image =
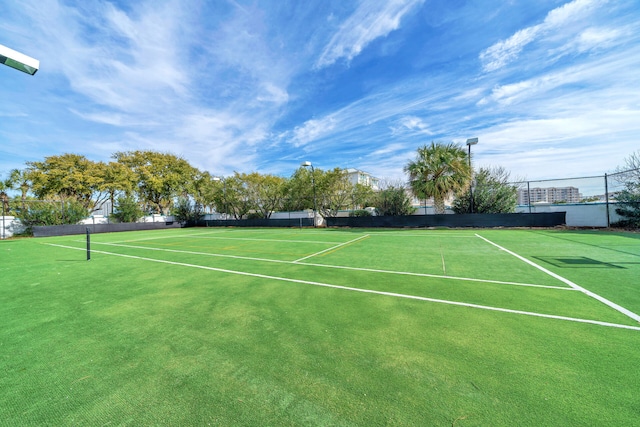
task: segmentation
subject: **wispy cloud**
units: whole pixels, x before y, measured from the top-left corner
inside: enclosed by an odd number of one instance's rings
[[[343,57],[348,62],[361,53],[364,48],[375,39],[382,37],[399,28],[402,17],[410,11],[417,5],[422,4],[425,0],[392,0],[372,2],[366,0],[361,2],[355,12],[345,20],[326,46],[315,64],[316,68],[321,68],[331,65]]]
[[[293,130],[291,140],[294,146],[297,147],[303,146],[313,141],[327,136],[336,126],[336,120],[332,115],[321,119],[310,119],[300,126],[298,126]]]
[[[574,0],[549,12],[542,23],[519,30],[510,37],[491,46],[480,53],[480,58],[485,72],[495,71],[516,60],[524,48],[531,43],[547,37],[553,39],[555,43],[571,38],[574,33],[573,24],[584,22],[589,14],[593,13],[597,9],[602,7],[608,2],[604,0]]]
[[[427,135],[431,135],[434,133],[429,130],[429,126],[425,123],[423,119],[415,116],[405,116],[400,118],[397,122],[397,124],[391,127],[391,131],[393,135],[400,135],[408,133],[415,133]]]
[[[2,151],[0,171],[22,166],[24,162],[67,151],[103,161],[116,151],[150,149],[180,154],[195,166],[216,175],[252,170],[287,175],[306,159],[323,168],[356,167],[386,178],[403,178],[402,168],[418,146],[431,141],[460,141],[477,136],[481,142],[474,150],[474,161],[504,166],[527,176],[551,176],[601,164],[599,171],[615,168],[611,163],[636,147],[640,98],[637,85],[640,62],[640,21],[637,0],[570,0],[538,3],[506,2],[496,9],[481,2],[459,4],[407,0],[340,2],[283,0],[269,3],[233,0],[214,2],[94,0],[5,0],[0,21],[1,42],[40,59],[42,68],[33,79],[2,69],[2,96],[15,102],[0,104]],[[529,23],[506,34],[501,24],[516,15]],[[486,23],[480,31],[469,31],[470,21]],[[369,61],[354,60],[365,52]],[[348,63],[348,67],[331,67],[338,63]],[[584,157],[595,152],[595,161]]]

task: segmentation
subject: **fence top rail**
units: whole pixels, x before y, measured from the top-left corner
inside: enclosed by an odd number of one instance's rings
[[[557,181],[572,180],[591,179],[612,177],[616,175],[621,175],[626,174],[632,172],[640,172],[640,169],[629,169],[629,170],[610,172],[612,173],[605,173],[601,175],[584,176],[576,177],[551,178],[545,179],[525,179],[523,180],[510,182],[510,184],[524,184],[534,182],[550,182]]]

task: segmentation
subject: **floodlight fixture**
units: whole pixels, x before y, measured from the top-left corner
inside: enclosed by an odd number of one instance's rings
[[[33,75],[38,71],[40,64],[39,60],[30,57],[0,44],[0,63],[31,75]]]
[[[466,145],[469,146],[474,145],[478,143],[478,138],[469,138],[468,140],[467,138]]]

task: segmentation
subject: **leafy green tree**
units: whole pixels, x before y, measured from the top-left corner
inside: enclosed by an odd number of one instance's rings
[[[248,196],[251,200],[251,204],[260,218],[268,219],[272,213],[282,207],[282,203],[285,195],[286,181],[284,178],[273,175],[263,175],[256,172],[249,174],[240,174],[239,177],[243,181]]]
[[[218,195],[216,204],[218,211],[233,215],[234,219],[241,219],[251,211],[255,209],[255,201],[251,198],[248,187],[240,173],[235,172],[233,176],[226,177],[222,185],[222,192]]]
[[[358,183],[353,188],[352,194],[351,209],[360,209],[364,208],[368,206],[372,206],[369,201],[375,198],[376,194],[372,187]]]
[[[24,207],[17,208],[17,216],[27,229],[26,233],[31,234],[33,226],[42,226],[72,224],[76,224],[87,217],[88,213],[87,209],[80,201],[72,199],[67,199],[62,201],[53,201],[31,200],[26,201]]]
[[[116,199],[112,214],[110,215],[112,219],[122,223],[137,222],[140,217],[144,216],[144,212],[141,208],[138,202],[132,194],[123,194]]]
[[[622,227],[640,228],[640,149],[630,155],[625,160],[625,165],[617,169],[616,179],[620,182],[624,184],[624,189],[617,194],[616,198],[618,206],[615,210],[617,214],[623,217],[623,219],[611,225]]]
[[[337,216],[340,210],[348,209],[351,205],[356,189],[356,185],[350,182],[347,171],[339,168],[335,168],[325,172],[315,168],[316,175],[315,180],[317,204],[318,211],[324,218]]]
[[[409,181],[414,194],[422,199],[433,198],[436,215],[445,213],[445,200],[449,195],[466,190],[470,184],[471,178],[471,169],[468,163],[468,156],[466,151],[458,145],[453,143],[446,144],[432,142],[431,145],[418,148],[415,160],[409,162],[404,168],[405,172],[409,174]]]
[[[86,157],[74,154],[62,154],[64,155],[46,157],[42,162],[27,162],[28,168],[23,180],[31,182],[31,192],[39,199],[53,198],[57,197],[63,200],[74,200],[79,202],[87,211],[105,200],[108,195],[103,191],[105,165],[103,163],[90,161]]]
[[[210,209],[216,206],[215,200],[217,195],[222,192],[221,178],[213,177],[209,172],[205,171],[204,172],[197,170],[192,185],[191,194],[195,202],[200,205],[203,209],[208,208]]]
[[[150,151],[131,151],[114,153],[113,158],[130,169],[133,173],[135,186],[139,201],[146,205],[152,211],[167,215],[175,197],[190,193],[197,170],[185,160],[172,154]]]
[[[454,211],[459,214],[464,213],[511,213],[515,212],[517,201],[517,187],[510,183],[510,174],[503,167],[495,167],[491,168],[482,168],[475,174],[473,187],[469,187],[466,191],[457,193],[452,207]],[[473,209],[471,209],[471,202],[473,199]],[[471,191],[473,191],[473,197],[471,197]]]
[[[132,196],[136,184],[134,172],[123,164],[118,162],[110,162],[104,166],[104,180],[101,189],[107,193],[112,207],[112,214],[116,204],[116,198],[131,198],[137,205],[137,201]],[[125,222],[134,222],[132,221],[122,221]]]
[[[370,211],[363,209],[356,209],[349,213],[349,216],[352,217],[368,217],[372,216],[372,213]]]
[[[323,171],[314,168],[313,171],[305,167],[299,167],[286,182],[284,190],[283,210],[288,211],[299,211],[307,209],[314,209],[313,183],[318,180]]]
[[[626,189],[618,193],[616,198],[618,205],[615,210],[617,214],[623,217],[623,219],[612,224],[613,225],[619,227],[640,228],[640,192],[633,192]]]
[[[196,221],[201,219],[203,215],[203,210],[201,204],[192,200],[188,197],[180,196],[177,201],[172,208],[171,213],[175,218],[178,221],[182,223],[190,221]]]
[[[412,205],[412,201],[403,185],[389,185],[376,193],[375,198],[372,205],[376,207],[376,213],[381,216],[387,216],[410,215],[414,213],[415,209]]]

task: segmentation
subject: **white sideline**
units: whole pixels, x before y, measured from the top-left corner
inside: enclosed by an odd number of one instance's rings
[[[524,311],[507,309],[453,301],[388,292],[342,286],[310,281],[252,273],[218,268],[171,261],[161,260],[131,255],[121,254],[102,251],[92,251],[97,253],[154,262],[226,273],[294,283],[304,284],[358,292],[431,302],[457,306],[523,315],[582,323],[610,327],[640,331],[640,326],[632,326],[599,321],[544,314]],[[76,250],[85,251],[85,249],[57,244],[46,243],[47,245]]]
[[[262,258],[233,255],[171,249],[165,248],[148,247],[117,243],[95,242],[93,244],[146,250],[207,256],[265,262],[287,264],[293,264],[324,268],[329,268],[368,272],[390,274],[435,278],[439,279],[485,283],[531,287],[553,289],[567,291],[577,291],[570,287],[532,284],[524,283],[462,277],[421,273],[376,269],[325,264],[281,260]]]
[[[563,277],[511,251],[477,234],[475,235],[490,244],[530,265],[570,286],[574,289],[579,291],[597,300],[618,311],[636,321],[640,323],[640,316],[621,306],[605,298],[586,289]]]

